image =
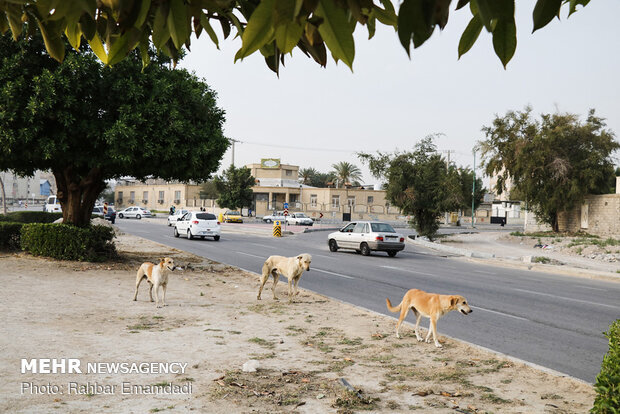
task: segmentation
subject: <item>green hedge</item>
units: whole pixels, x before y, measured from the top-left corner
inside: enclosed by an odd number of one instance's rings
[[[14,212],[11,212],[5,215],[0,215],[0,222],[32,223],[52,223],[58,219],[62,217],[62,213],[51,213],[40,211],[18,211]]]
[[[23,223],[0,222],[0,250],[20,250],[20,234]]]
[[[113,241],[114,233],[112,228],[105,226],[97,225],[84,228],[62,224],[33,224],[23,224],[21,235],[21,245],[22,249],[34,255],[49,257],[61,260],[94,261],[104,261],[115,256],[116,252]]]
[[[601,370],[598,376],[594,387],[597,394],[593,407],[590,412],[598,414],[615,414],[620,413],[620,318],[610,325],[609,331],[604,334],[609,340],[609,350],[603,359]]]

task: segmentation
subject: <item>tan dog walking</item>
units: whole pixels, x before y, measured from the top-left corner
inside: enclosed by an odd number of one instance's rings
[[[419,333],[419,326],[422,316],[429,318],[430,322],[428,333],[426,337],[426,343],[430,342],[430,337],[432,333],[435,346],[439,348],[442,347],[437,338],[437,320],[450,311],[457,310],[463,314],[466,315],[472,312],[465,298],[459,295],[441,295],[433,293],[429,293],[416,289],[410,289],[404,296],[399,306],[393,307],[388,297],[386,299],[387,308],[391,312],[400,312],[400,316],[396,328],[396,336],[400,339],[399,330],[401,324],[411,309],[416,316],[415,334],[418,341],[424,340]]]
[[[294,288],[294,295],[298,295],[298,284],[304,270],[309,272],[312,258],[310,254],[301,254],[295,257],[271,256],[265,261],[262,270],[262,274],[260,280],[260,286],[257,297],[257,301],[261,299],[262,290],[270,275],[272,275],[274,280],[272,289],[274,299],[278,300],[275,290],[279,279],[280,274],[288,278],[288,286],[289,302],[292,302],[293,294],[293,286]]]
[[[153,302],[153,287],[155,287],[155,300],[157,308],[161,307],[159,304],[159,287],[162,286],[163,296],[162,306],[166,306],[166,293],[168,281],[168,273],[175,270],[175,265],[173,259],[169,258],[162,258],[157,265],[149,262],[143,263],[137,271],[135,292],[133,301],[137,300],[138,289],[140,284],[143,279],[147,280],[150,286],[149,292],[150,296],[150,301]]]

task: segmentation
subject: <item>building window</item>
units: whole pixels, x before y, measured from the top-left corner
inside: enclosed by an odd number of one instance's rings
[[[124,203],[123,202],[123,191],[119,191],[118,193],[118,197],[117,202],[120,204]]]
[[[354,206],[355,204],[355,196],[348,196],[347,201],[347,205],[350,206]]]
[[[339,208],[340,204],[340,196],[338,195],[333,195],[332,198],[332,207],[337,208]]]
[[[285,175],[288,176],[292,176],[292,170],[285,170]]]
[[[144,191],[143,194],[142,202],[146,204],[147,202],[148,204],[148,191]]]
[[[368,196],[367,200],[367,204],[369,205],[373,203],[374,201],[374,197],[372,196]]]
[[[163,204],[164,202],[164,191],[159,191],[158,202],[159,204]]]
[[[174,194],[174,203],[178,204],[180,203],[181,195],[181,191],[175,191]]]
[[[312,207],[316,207],[317,205],[317,195],[315,194],[311,194],[310,197],[310,204]]]
[[[134,191],[130,191],[129,203],[134,203],[135,199],[135,193]]]

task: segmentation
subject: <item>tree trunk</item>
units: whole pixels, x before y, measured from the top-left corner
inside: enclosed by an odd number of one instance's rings
[[[64,223],[71,224],[82,227],[86,227],[90,224],[90,220],[97,198],[106,187],[105,181],[103,180],[102,171],[98,168],[93,168],[84,176],[75,172],[71,166],[64,169],[52,171],[56,179],[58,192],[57,197],[62,209]]]
[[[551,223],[552,231],[556,233],[559,232],[559,228],[558,215],[557,213],[553,213],[551,219]]]
[[[7,213],[6,199],[5,190],[4,184],[2,179],[0,177],[0,185],[2,193],[2,198],[3,214],[6,215]]]

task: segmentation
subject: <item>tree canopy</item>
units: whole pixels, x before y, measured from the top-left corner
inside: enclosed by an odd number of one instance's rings
[[[412,223],[418,234],[432,238],[436,233],[439,227],[438,220],[444,212],[468,208],[467,201],[471,204],[471,198],[467,199],[467,194],[471,194],[471,186],[474,173],[466,169],[449,166],[437,151],[433,136],[429,136],[417,143],[412,152],[397,152],[393,154],[388,154],[379,152],[375,155],[366,153],[357,154],[363,161],[368,163],[370,171],[376,178],[385,179],[386,198],[395,206],[399,207],[404,214],[413,216]],[[476,203],[480,204],[483,194],[480,190],[476,195]],[[467,176],[471,176],[470,181],[465,180]]]
[[[10,29],[15,39],[19,37],[26,22],[30,31],[38,29],[43,36],[48,53],[57,60],[62,61],[65,55],[63,35],[78,50],[83,38],[102,62],[111,65],[119,62],[131,51],[139,46],[144,64],[149,62],[148,47],[153,45],[176,61],[182,48],[190,48],[192,32],[198,37],[205,33],[218,48],[221,37],[227,38],[233,33],[241,38],[241,46],[234,59],[242,59],[258,51],[264,56],[266,64],[275,72],[285,63],[285,56],[296,48],[322,66],[326,66],[329,51],[336,62],[341,61],[352,68],[355,55],[354,32],[358,26],[366,26],[369,39],[374,36],[377,25],[393,27],[405,51],[410,55],[411,43],[416,49],[426,42],[437,29],[442,29],[447,25],[451,6],[456,3],[455,9],[471,14],[471,19],[461,36],[458,46],[459,57],[468,52],[476,42],[483,28],[491,34],[494,51],[505,67],[515,53],[516,43],[515,0],[403,0],[396,11],[392,0],[123,0],[2,0],[0,4],[0,30],[3,34]],[[533,30],[538,30],[551,22],[565,5],[570,17],[580,6],[585,7],[590,0],[537,0],[532,12]],[[213,26],[221,28],[220,38]]]
[[[338,183],[338,187],[343,187],[351,185],[359,185],[359,182],[362,178],[362,174],[360,169],[355,165],[351,163],[345,161],[341,161],[332,165],[332,170],[330,174]]]
[[[232,209],[239,209],[252,206],[253,198],[253,192],[252,188],[255,183],[255,179],[251,174],[251,170],[245,166],[237,168],[232,165],[221,174],[223,175],[215,177],[213,181],[219,195],[217,202],[220,207]]]
[[[106,186],[106,180],[129,175],[138,179],[153,178],[184,181],[208,179],[219,166],[220,161],[229,144],[222,132],[225,112],[216,106],[216,95],[205,82],[184,70],[170,70],[169,60],[153,54],[151,65],[144,70],[137,52],[114,67],[106,67],[87,49],[76,52],[67,45],[65,59],[61,64],[47,57],[41,37],[15,42],[6,35],[0,39],[0,168],[25,176],[32,175],[36,169],[51,170],[55,177],[65,222],[87,226],[96,199]]]
[[[614,138],[614,134],[607,129],[603,119],[596,116],[592,109],[583,123],[577,115],[566,113],[542,114],[539,121],[533,118],[532,108],[528,107],[523,111],[510,111],[504,116],[496,116],[491,126],[482,128],[487,138],[479,143],[483,158],[483,166],[489,176],[495,175],[498,177],[496,189],[500,195],[506,188],[506,182],[510,179],[515,190],[527,203],[527,207],[531,210],[543,221],[551,226],[554,231],[558,231],[558,212],[570,210],[581,202],[586,194],[595,194],[606,193],[609,189],[610,177],[614,176],[614,167],[611,155],[620,145]]]

